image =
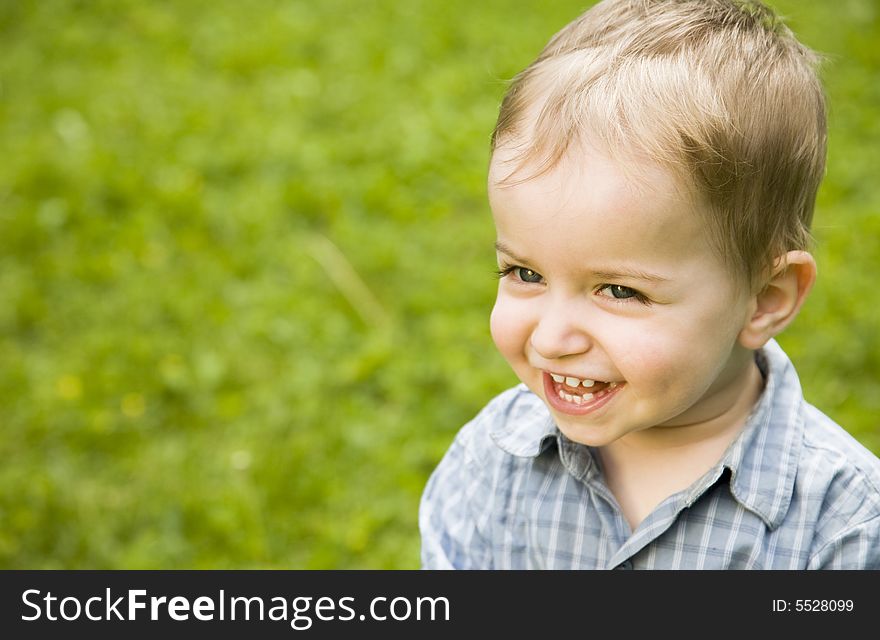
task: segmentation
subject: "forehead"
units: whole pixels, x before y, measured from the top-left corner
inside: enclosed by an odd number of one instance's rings
[[[519,166],[517,149],[512,145],[501,145],[493,155],[488,176],[488,194],[500,242],[528,254],[531,259],[565,261],[574,264],[606,267],[624,264],[674,274],[695,265],[717,271],[721,261],[711,248],[701,201],[677,174],[657,164],[636,156],[611,157],[594,146],[579,144],[572,147],[552,169],[542,172],[533,165]]]
[[[513,144],[500,145],[492,155],[488,175],[488,194],[492,208],[514,213],[520,209],[535,213],[606,214],[614,218],[627,214],[629,224],[644,223],[652,226],[678,223],[703,228],[703,200],[683,178],[671,170],[636,154],[609,153],[592,144],[583,142],[571,146],[561,159],[548,168],[534,163],[522,164],[520,148]]]

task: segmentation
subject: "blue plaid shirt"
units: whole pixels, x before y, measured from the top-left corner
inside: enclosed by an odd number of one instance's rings
[[[423,569],[502,569],[880,569],[880,460],[830,419],[804,400],[795,368],[777,343],[772,341],[755,355],[765,379],[765,388],[746,425],[715,466],[687,489],[668,497],[632,532],[605,483],[591,448],[570,441],[558,430],[543,402],[522,384],[499,395],[462,429],[425,487],[420,509]]]

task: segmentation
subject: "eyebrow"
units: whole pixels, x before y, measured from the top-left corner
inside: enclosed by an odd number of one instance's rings
[[[653,283],[659,283],[668,282],[669,279],[661,275],[636,269],[626,268],[617,268],[615,269],[609,269],[591,270],[591,274],[602,280],[615,280],[623,278],[635,279]],[[526,265],[530,264],[530,261],[517,255],[506,245],[497,240],[494,245],[497,252],[504,253],[515,261]]]

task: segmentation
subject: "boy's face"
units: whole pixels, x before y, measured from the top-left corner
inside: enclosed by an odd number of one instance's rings
[[[647,163],[629,162],[625,169],[586,145],[573,151],[551,172],[512,186],[497,184],[511,172],[511,150],[503,146],[494,153],[489,174],[489,196],[497,231],[498,260],[502,275],[491,320],[492,339],[522,381],[547,404],[559,428],[572,440],[592,446],[604,446],[620,438],[657,426],[672,427],[722,421],[747,385],[749,367],[754,367],[752,353],[738,344],[738,337],[754,306],[747,286],[740,286],[709,245],[697,207],[669,173]]]

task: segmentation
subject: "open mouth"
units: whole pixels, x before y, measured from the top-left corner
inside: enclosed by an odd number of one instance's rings
[[[564,376],[554,373],[544,372],[544,384],[546,396],[549,404],[562,412],[581,415],[597,409],[605,404],[617,393],[624,383],[586,379],[581,379],[569,376]]]

